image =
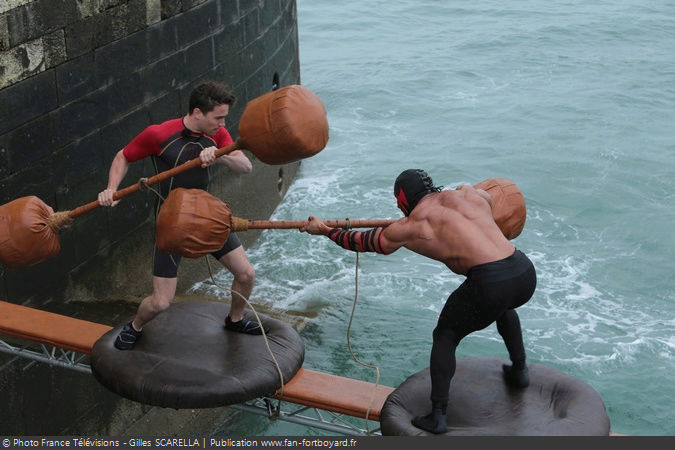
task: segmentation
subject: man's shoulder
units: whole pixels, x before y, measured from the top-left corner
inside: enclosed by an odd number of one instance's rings
[[[150,125],[143,131],[157,135],[161,140],[161,138],[170,136],[177,132],[182,130],[184,127],[182,118],[176,118],[165,121],[161,123]]]

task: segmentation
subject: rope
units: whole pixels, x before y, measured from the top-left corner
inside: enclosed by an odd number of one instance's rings
[[[273,415],[269,418],[275,419],[279,417],[281,409],[281,399],[284,394],[284,378],[279,364],[275,357],[270,345],[261,320],[258,314],[247,298],[240,293],[228,287],[223,286],[217,283],[213,274],[211,264],[207,256],[205,256],[210,277],[213,284],[222,289],[227,290],[234,294],[238,295],[247,304],[254,314],[262,332],[262,335],[267,349],[274,363],[280,378],[281,386],[278,401],[277,408]]]
[[[367,434],[370,435],[368,420],[369,415],[374,403],[376,392],[379,384],[380,376],[380,372],[378,366],[362,362],[356,357],[352,349],[350,339],[352,322],[355,314],[358,296],[358,278],[359,256],[359,252],[356,253],[355,274],[355,293],[352,310],[347,331],[347,342],[349,351],[352,357],[357,363],[369,368],[376,370],[376,378],[375,385],[372,391],[370,401],[366,412],[365,421]]]
[[[149,178],[145,177],[141,177],[138,182],[139,190],[143,191],[144,190],[149,190],[157,195],[162,201],[166,200],[161,194],[158,190],[150,186],[148,183]]]
[[[215,280],[210,262],[207,256],[205,257],[210,277],[214,285],[222,289],[230,291],[234,295],[238,295],[249,307],[253,312],[260,327],[266,347],[274,363],[279,374],[281,385],[277,409],[271,418],[278,418],[281,410],[281,399],[284,393],[284,380],[282,371],[270,347],[269,342],[260,318],[254,308],[245,296],[238,292],[230,288],[218,284]],[[149,178],[141,177],[138,182],[140,190],[148,189],[157,195],[162,201],[166,200],[159,191],[149,186],[147,182]],[[188,144],[184,144],[175,160],[174,168],[177,166],[181,156]],[[174,177],[171,177],[168,191],[170,192],[173,185]],[[154,215],[157,217],[160,206],[159,201]],[[198,145],[203,149],[202,145],[198,143],[192,143]],[[176,266],[176,263],[171,254],[171,258]],[[153,159],[153,164],[156,162]]]
[[[59,230],[63,228],[68,226],[73,220],[69,215],[68,211],[63,212],[56,212],[50,215],[47,219],[47,225],[53,232],[58,234]]]

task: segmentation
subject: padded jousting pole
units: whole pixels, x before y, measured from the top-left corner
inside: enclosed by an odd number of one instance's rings
[[[310,157],[321,151],[328,142],[328,126],[325,107],[319,98],[307,88],[299,85],[290,85],[268,93],[250,101],[243,112],[238,129],[240,136],[235,143],[217,150],[214,156],[219,157],[238,149],[247,149],[263,162],[269,164],[283,164]],[[36,196],[21,197],[0,207],[0,262],[12,269],[34,265],[56,255],[60,250],[58,232],[75,218],[99,207],[97,200],[70,211],[56,212]],[[198,157],[183,164],[115,192],[112,199],[118,200],[138,191],[145,185],[153,185],[178,174],[197,167],[202,163]]]
[[[298,229],[309,222],[284,220],[278,221],[243,219],[232,215],[229,207],[226,203],[203,190],[178,188],[172,191],[164,202],[157,218],[155,239],[157,248],[165,253],[176,254],[189,258],[197,258],[219,250],[232,232],[245,231],[255,229]],[[515,184],[505,178],[491,178],[473,186],[484,190],[490,195],[492,202],[492,211],[495,221],[506,238],[512,239],[518,236],[523,229],[526,217],[526,209],[523,195]],[[364,228],[385,227],[395,222],[395,219],[357,220],[325,220],[326,225],[335,228]]]
[[[246,231],[256,229],[297,229],[308,224],[308,220],[300,221],[282,220],[278,221],[262,220],[250,220],[232,216],[231,219],[231,230],[235,232],[242,231]],[[344,220],[322,220],[326,225],[332,228],[342,228],[346,229],[357,228],[366,228],[385,227],[397,221],[394,219],[346,219]]]

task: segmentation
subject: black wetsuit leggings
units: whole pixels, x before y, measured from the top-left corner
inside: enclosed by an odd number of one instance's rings
[[[533,264],[522,252],[517,250],[509,258],[476,266],[469,270],[467,278],[449,297],[442,311],[433,334],[430,368],[432,385],[431,401],[447,404],[449,387],[456,368],[455,350],[461,339],[472,332],[485,328],[496,321],[498,331],[502,337],[506,346],[511,360],[516,367],[525,364],[525,354],[519,318],[514,309],[526,303],[533,295],[536,285],[536,274]]]

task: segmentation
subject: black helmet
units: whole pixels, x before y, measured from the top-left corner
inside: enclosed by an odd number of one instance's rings
[[[408,217],[421,198],[432,192],[440,192],[443,187],[435,187],[432,180],[424,170],[418,169],[409,169],[402,172],[397,178],[394,185],[394,194],[397,200],[397,205],[401,211]]]

